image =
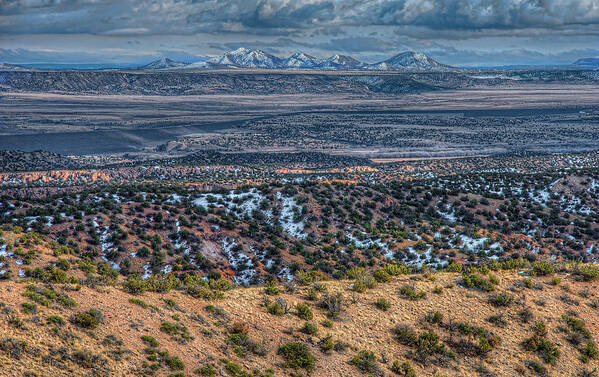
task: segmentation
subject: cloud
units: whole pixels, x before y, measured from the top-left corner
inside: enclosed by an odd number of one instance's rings
[[[382,25],[406,25],[423,26],[438,30],[453,29],[458,30],[479,29],[517,29],[535,27],[555,27],[568,25],[599,24],[599,0],[475,0],[465,1],[443,0],[384,0],[375,2],[356,2],[356,6],[348,19],[355,24]]]
[[[105,35],[114,36],[129,36],[140,35],[149,34],[150,32],[151,31],[147,28],[125,28],[121,29],[117,29],[106,31],[99,34]]]
[[[149,33],[162,33],[181,34],[203,32],[240,32],[257,34],[288,33],[293,30],[313,30],[321,28],[349,26],[417,26],[437,30],[462,30],[554,28],[576,25],[599,25],[599,0],[471,0],[467,1],[445,0],[386,0],[372,1],[350,0],[134,0],[5,0],[0,3],[0,31],[7,33],[53,32],[58,33],[109,33],[117,31],[134,35],[147,28]]]
[[[338,38],[334,38],[327,42],[314,45],[316,47],[324,50],[335,51],[341,51],[349,53],[364,52],[386,52],[393,50],[402,49],[402,47],[393,41],[389,41],[374,37],[368,36],[351,36],[353,37]]]
[[[595,47],[599,39],[599,0],[301,0],[0,0],[0,47],[7,48],[10,38],[30,39],[21,46],[32,50],[41,49],[35,35],[56,35],[56,49],[67,36],[81,35],[81,41],[90,36],[110,38],[132,49],[138,49],[137,55],[157,53],[165,37],[174,43],[171,49],[183,49],[193,45],[192,55],[218,52],[244,46],[262,49],[269,52],[286,54],[296,48],[315,54],[326,55],[333,51],[353,54],[364,59],[373,59],[406,49],[429,51],[445,51],[453,47],[462,54],[445,55],[449,63],[466,61],[465,54],[471,52],[482,58],[496,59],[493,55],[484,55],[486,50],[503,51],[523,49],[550,58],[562,59],[553,50],[582,52],[587,47]],[[525,59],[517,53],[508,56]],[[197,36],[197,41],[189,40]]]

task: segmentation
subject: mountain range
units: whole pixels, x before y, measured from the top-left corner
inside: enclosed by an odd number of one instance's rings
[[[456,68],[440,63],[423,53],[408,51],[400,53],[386,60],[372,64],[362,62],[350,56],[344,55],[334,55],[325,59],[320,59],[302,52],[295,53],[287,58],[282,58],[257,49],[251,49],[242,47],[232,51],[227,52],[222,55],[209,60],[191,64],[180,62],[176,62],[167,58],[162,58],[138,68],[141,69],[178,69],[183,68],[187,69],[200,68],[249,68],[272,69],[331,70],[396,71],[400,70],[421,71],[444,71],[451,70]]]
[[[214,57],[202,56],[200,61],[190,62],[177,61],[164,56],[147,64],[139,66],[132,65],[112,66],[108,64],[104,67],[99,63],[91,67],[82,68],[71,65],[66,66],[62,65],[52,66],[52,69],[83,70],[117,70],[121,69],[150,70],[200,69],[228,69],[245,68],[295,70],[369,71],[402,71],[419,72],[452,71],[464,69],[440,63],[424,53],[412,51],[401,52],[385,60],[374,63],[368,63],[362,62],[350,56],[337,54],[327,58],[318,58],[303,52],[297,52],[286,58],[279,57],[261,50],[241,47],[233,51],[226,52],[220,56]],[[495,69],[527,69],[531,68],[542,69],[599,69],[599,57],[590,57],[578,59],[570,65],[548,66],[507,66],[495,67]],[[6,71],[29,70],[39,68],[31,63],[19,65],[0,61],[0,70]]]

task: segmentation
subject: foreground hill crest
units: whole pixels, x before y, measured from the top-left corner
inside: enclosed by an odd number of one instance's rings
[[[99,264],[94,263],[31,233],[4,232],[2,238],[26,257],[27,271],[23,277],[14,276],[0,281],[0,376],[86,376],[90,373],[124,376],[223,376],[227,377],[316,376],[462,376],[466,375],[507,376],[517,375],[532,376],[556,375],[591,376],[599,365],[599,351],[596,344],[599,327],[598,269],[595,265],[531,263],[521,260],[494,266],[464,269],[455,264],[443,272],[413,271],[402,265],[390,264],[371,274],[360,268],[350,270],[351,280],[331,281],[316,271],[298,273],[293,283],[283,284],[272,281],[261,287],[235,288],[216,275],[205,281],[170,273],[144,280],[134,277],[125,278]]]

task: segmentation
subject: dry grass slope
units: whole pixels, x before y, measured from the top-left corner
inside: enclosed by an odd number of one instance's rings
[[[126,293],[119,282],[46,284],[31,278],[13,278],[0,282],[0,376],[296,376],[394,376],[592,376],[599,365],[599,352],[595,343],[599,338],[599,282],[571,266],[559,265],[556,272],[545,265],[537,265],[535,270],[419,273],[392,277],[381,273],[376,275],[379,283],[359,269],[354,271],[355,280],[329,281],[283,286],[273,283],[265,287],[241,288],[225,291],[222,300],[196,299],[180,290],[134,294]],[[38,246],[40,254],[53,259],[43,244]]]

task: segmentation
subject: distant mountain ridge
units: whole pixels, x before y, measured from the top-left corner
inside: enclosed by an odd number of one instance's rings
[[[334,55],[326,59],[320,59],[299,51],[284,59],[257,49],[242,48],[225,53],[221,56],[211,60],[212,63],[241,68],[289,69],[339,70],[375,70],[379,71],[410,70],[423,71],[452,69],[452,67],[440,63],[423,53],[408,51],[398,54],[384,61],[372,64],[362,62],[350,56],[342,55]]]
[[[139,69],[164,69],[182,67],[189,65],[188,63],[174,61],[166,57],[162,57],[162,58],[155,61],[150,62],[150,63],[143,66],[139,67]]]
[[[231,68],[287,69],[314,70],[336,70],[343,71],[347,70],[368,71],[442,71],[458,69],[447,65],[440,63],[423,53],[410,51],[400,53],[386,60],[372,64],[362,62],[350,56],[337,54],[325,59],[320,59],[302,52],[297,52],[285,59],[258,49],[251,49],[243,47],[227,52],[222,55],[203,62],[189,64],[175,61],[165,58],[152,62],[138,69],[156,69]]]
[[[599,69],[599,58],[595,57],[596,58],[583,58],[579,59],[573,63],[575,65],[580,67],[589,68]]]
[[[27,68],[23,66],[15,64],[0,62],[0,70],[27,70]]]

